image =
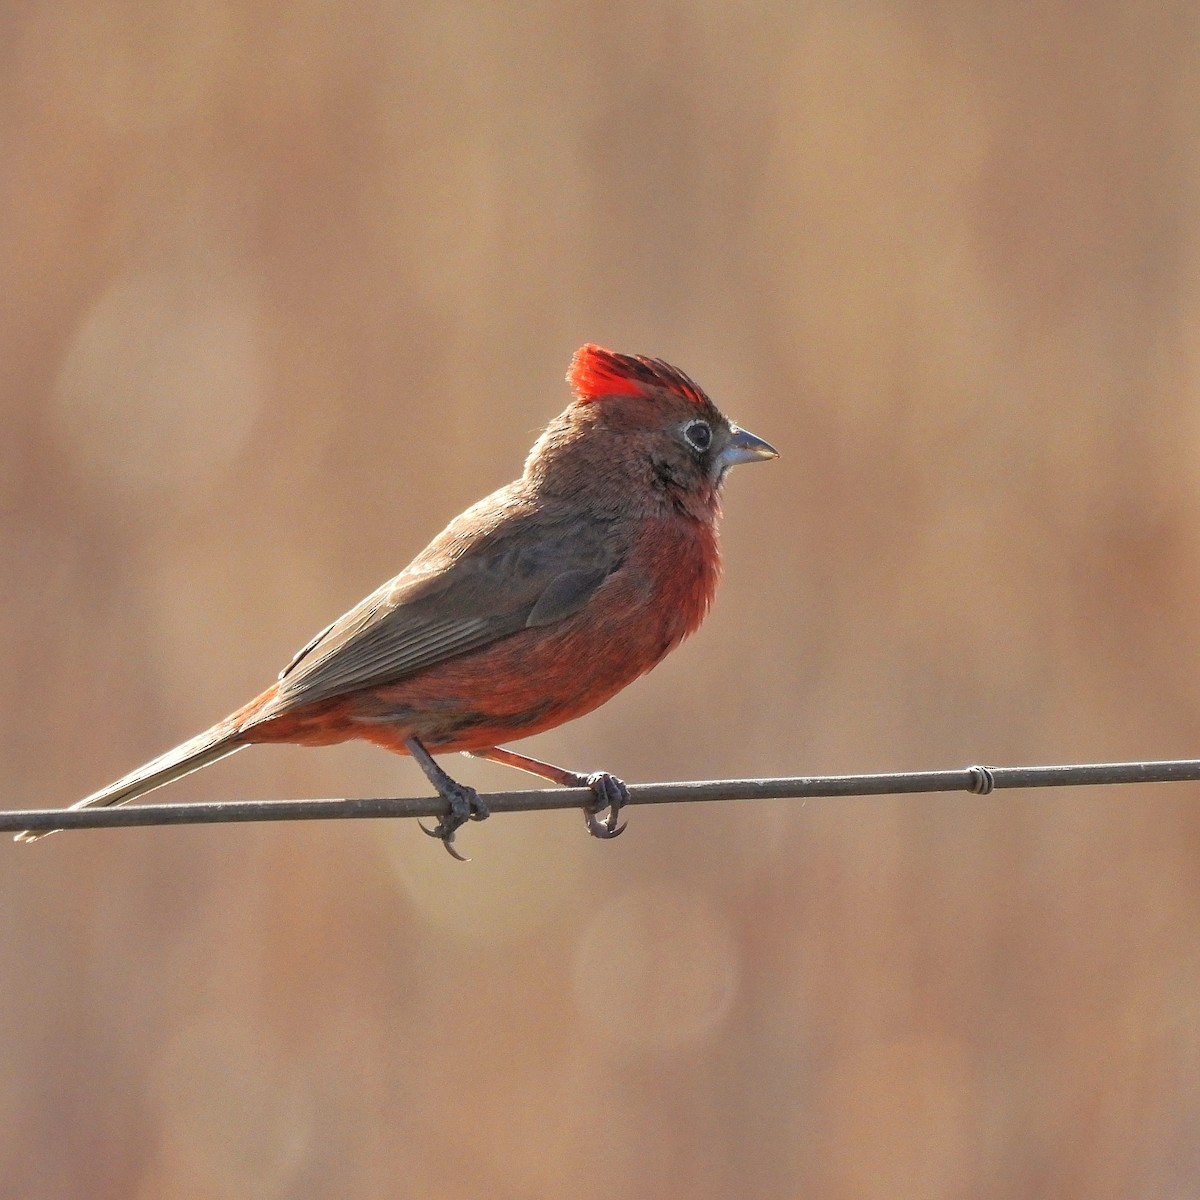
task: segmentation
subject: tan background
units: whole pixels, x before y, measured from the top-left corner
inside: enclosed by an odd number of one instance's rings
[[[674,659],[594,716],[526,744],[535,753],[639,780],[1200,755],[1200,157],[1200,16],[1192,4],[564,4],[497,4],[7,3],[0,4],[0,759],[7,807],[65,804],[207,724],[260,689],[312,632],[402,565],[447,518],[516,472],[536,429],[566,402],[562,371],[585,339],[676,361],[784,458],[736,473],[728,490],[726,580],[710,622]],[[1196,787],[639,809],[619,844],[592,842],[576,813],[500,817],[462,835],[473,864],[456,866],[409,823],[88,832],[0,851],[0,1166],[5,1194],[30,1198],[439,1197],[1183,1197],[1200,1192],[1200,811]],[[423,792],[415,767],[367,748],[253,750],[172,788],[170,799]],[[446,765],[482,788],[515,786],[520,775],[455,758]]]

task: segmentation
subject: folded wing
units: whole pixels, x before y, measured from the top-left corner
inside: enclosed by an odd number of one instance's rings
[[[403,572],[325,629],[297,654],[281,674],[277,696],[251,719],[254,725],[319,701],[365,688],[395,683],[418,671],[490,643],[529,626],[553,624],[578,612],[621,564],[623,549],[610,521],[571,513],[534,512],[514,505],[500,522],[474,530],[466,512]]]

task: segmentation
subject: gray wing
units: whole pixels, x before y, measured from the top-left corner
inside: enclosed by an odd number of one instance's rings
[[[555,515],[518,510],[506,513],[500,521],[478,529],[469,512],[453,524],[403,572],[318,634],[281,673],[278,694],[255,718],[256,723],[320,700],[368,687],[398,682],[408,675],[531,626],[549,625],[578,611],[621,563],[623,549],[610,521],[584,518],[578,513]]]

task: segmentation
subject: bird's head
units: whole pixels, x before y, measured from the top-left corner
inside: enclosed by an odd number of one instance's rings
[[[547,429],[533,449],[525,471],[549,491],[586,492],[590,499],[609,507],[684,511],[702,519],[714,519],[719,510],[719,491],[730,466],[779,457],[772,446],[727,419],[698,385],[680,370],[658,359],[620,354],[589,343],[576,352],[567,375],[575,400]]]

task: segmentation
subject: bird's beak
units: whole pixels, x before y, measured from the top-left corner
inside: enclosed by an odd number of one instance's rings
[[[749,432],[734,425],[730,427],[732,436],[718,456],[723,470],[736,464],[774,459],[780,457],[773,446]]]

